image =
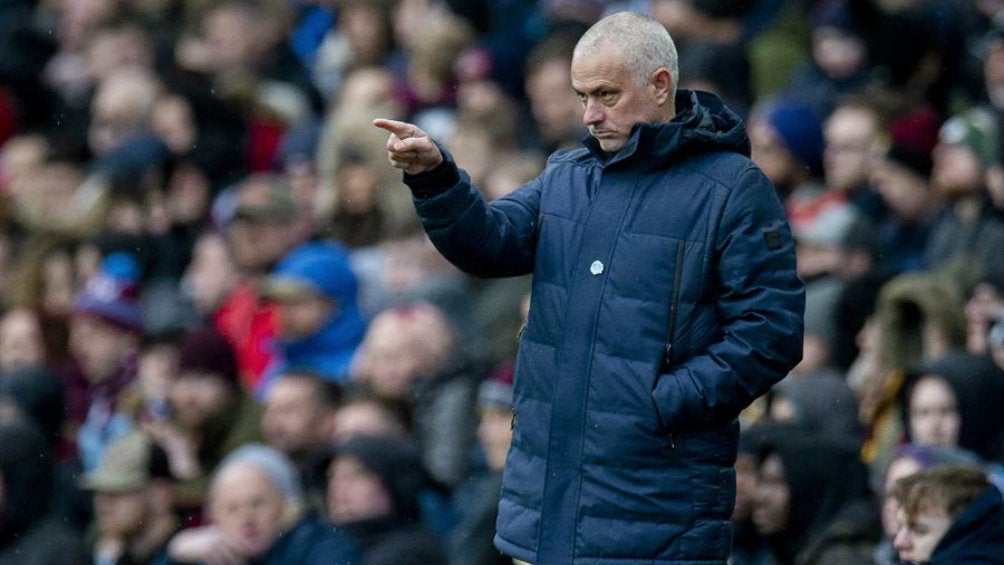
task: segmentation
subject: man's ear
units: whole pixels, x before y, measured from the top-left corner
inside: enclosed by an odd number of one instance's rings
[[[664,104],[672,95],[672,74],[666,67],[660,67],[652,74],[651,85],[654,90],[657,100],[660,105]]]

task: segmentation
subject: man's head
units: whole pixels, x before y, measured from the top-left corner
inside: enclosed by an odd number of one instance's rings
[[[295,461],[323,447],[330,440],[334,413],[340,394],[334,392],[336,385],[324,381],[318,375],[306,372],[290,372],[281,376],[270,388],[266,402],[262,423],[264,437],[269,445],[281,451]]]
[[[290,341],[303,339],[315,335],[329,324],[337,324],[337,318],[343,314],[354,315],[357,310],[357,279],[349,264],[348,256],[341,248],[333,245],[316,243],[298,247],[289,253],[277,266],[264,285],[264,293],[279,304],[279,326],[276,331],[280,337]]]
[[[134,432],[116,441],[108,448],[98,468],[87,474],[82,485],[94,493],[94,510],[99,530],[103,536],[129,540],[137,536],[158,516],[170,518],[171,506],[169,473],[166,456],[155,448],[143,433]]]
[[[195,430],[202,429],[207,423],[223,414],[239,392],[239,371],[235,354],[229,340],[212,327],[193,331],[185,337],[179,353],[178,374],[168,388],[168,397],[174,415],[178,422],[187,428]]]
[[[570,81],[569,71],[574,43],[574,39],[559,34],[545,40],[534,49],[527,60],[525,90],[536,125],[544,141],[550,145],[559,145],[572,141],[577,142],[583,135],[579,114],[579,105],[574,94],[568,91],[567,87]]]
[[[380,313],[372,322],[360,347],[360,355],[355,377],[359,381],[367,383],[378,396],[390,399],[403,399],[408,397],[415,382],[419,379],[433,377],[447,364],[456,351],[457,336],[452,323],[439,308],[429,303],[420,302],[391,308]]]
[[[838,107],[832,112],[824,124],[823,133],[825,144],[823,159],[824,173],[828,188],[842,190],[853,190],[866,183],[869,170],[870,158],[882,126],[881,120],[877,110],[862,103],[849,103]]]
[[[945,465],[917,472],[902,479],[895,484],[893,495],[902,503],[898,512],[899,526],[893,542],[901,560],[914,563],[926,563],[955,519],[990,485],[984,471],[974,467]]]
[[[86,378],[93,383],[104,381],[121,369],[130,357],[138,351],[143,322],[142,312],[138,299],[138,281],[139,269],[134,259],[126,253],[114,253],[104,259],[99,272],[75,298],[69,328],[69,350]]]
[[[219,466],[212,479],[209,491],[209,510],[213,521],[220,530],[225,540],[242,558],[249,559],[260,556],[268,550],[298,512],[303,500],[301,489],[295,468],[281,453],[271,448],[259,445],[247,445],[230,454]]]
[[[975,109],[951,118],[941,127],[938,143],[933,153],[932,187],[940,194],[950,199],[954,199],[976,194],[986,187],[985,175],[987,168],[999,161],[998,127],[992,114],[982,109]]]
[[[233,259],[240,268],[253,273],[260,273],[272,268],[296,242],[297,220],[299,211],[290,189],[278,176],[269,174],[256,174],[243,181],[236,189],[236,204],[232,221],[228,226],[227,233]]]
[[[677,52],[671,37],[663,26],[651,18],[632,12],[622,12],[607,17],[594,24],[580,39],[573,53],[571,68],[572,86],[583,106],[583,121],[604,152],[614,153],[624,146],[634,126],[640,123],[659,123],[669,121],[675,114],[675,95],[679,77]]]
[[[872,168],[871,179],[876,189],[894,216],[908,224],[912,224],[927,218],[937,201],[929,191],[929,181],[932,165],[931,156],[924,151],[912,149],[906,146],[895,144],[887,150],[883,158],[876,159]]]

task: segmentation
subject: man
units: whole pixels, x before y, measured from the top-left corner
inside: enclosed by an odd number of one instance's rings
[[[334,415],[343,394],[341,388],[324,380],[317,374],[299,370],[295,370],[283,374],[271,387],[267,396],[262,421],[262,430],[266,443],[286,455],[302,473],[313,463],[313,457],[330,443],[333,435]]]
[[[346,532],[322,521],[316,514],[307,511],[301,485],[292,464],[277,450],[258,444],[248,444],[228,455],[215,471],[207,493],[212,524],[184,530],[172,539],[167,549],[171,563],[264,563],[314,565],[358,565],[360,561],[356,545]]]
[[[139,267],[132,255],[124,252],[115,252],[103,259],[100,270],[75,297],[69,324],[69,348],[71,363],[64,380],[64,393],[67,405],[68,436],[76,441],[78,453],[85,470],[95,470],[109,442],[126,434],[135,425],[129,411],[123,404],[131,393],[137,373],[137,361],[143,325],[143,314],[137,298],[139,291]]]
[[[95,563],[115,565],[154,563],[164,558],[165,545],[179,527],[178,519],[173,512],[171,492],[171,478],[163,452],[158,452],[147,437],[140,432],[133,432],[112,444],[106,452],[100,466],[84,478],[83,486],[94,492],[94,511],[99,536],[93,549]]]
[[[236,356],[230,343],[216,328],[206,327],[186,333],[179,350],[177,372],[167,388],[167,398],[171,419],[151,419],[143,423],[144,429],[159,447],[165,451],[172,475],[179,480],[174,489],[175,505],[185,513],[201,511],[203,494],[211,472],[227,454],[243,444],[261,440],[261,408],[240,386]]]
[[[357,277],[350,267],[348,253],[340,246],[325,242],[308,242],[291,251],[276,267],[264,284],[264,295],[277,303],[276,347],[280,355],[258,386],[258,396],[266,395],[274,380],[287,368],[311,370],[329,381],[344,381],[348,379],[351,360],[366,331],[366,324],[357,301]]]
[[[232,216],[226,225],[226,238],[233,261],[240,273],[240,279],[212,314],[213,324],[234,343],[240,369],[241,381],[247,390],[254,391],[271,365],[276,362],[278,354],[272,342],[275,338],[278,322],[276,305],[262,298],[259,287],[262,281],[287,254],[309,238],[309,229],[303,226],[302,212],[293,198],[289,187],[278,176],[264,173],[249,176],[236,187],[234,195],[236,202]]]
[[[725,562],[730,547],[738,413],[796,365],[801,351],[803,288],[794,271],[793,242],[774,188],[748,159],[749,143],[738,118],[711,95],[676,90],[678,75],[673,41],[658,22],[634,13],[619,13],[599,21],[581,38],[572,56],[571,77],[591,136],[584,149],[555,153],[541,176],[506,197],[487,205],[438,145],[414,125],[378,119],[374,124],[391,132],[387,145],[390,163],[403,170],[424,226],[442,254],[467,271],[481,276],[513,276],[533,272],[533,297],[516,367],[513,445],[507,459],[495,542],[505,554],[536,564]]]
[[[1004,501],[998,488],[988,481],[985,471],[975,467],[956,465],[943,465],[920,471],[900,480],[894,485],[893,494],[902,504],[896,515],[899,526],[893,542],[901,560],[908,563],[920,563],[933,565],[950,564],[1004,564]]]

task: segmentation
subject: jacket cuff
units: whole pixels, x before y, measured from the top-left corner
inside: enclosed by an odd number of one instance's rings
[[[409,188],[416,199],[425,199],[442,193],[460,182],[461,178],[456,163],[445,154],[442,162],[432,169],[415,175],[404,173],[403,181]]]

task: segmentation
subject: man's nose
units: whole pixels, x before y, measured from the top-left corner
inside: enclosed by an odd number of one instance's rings
[[[588,126],[600,123],[604,120],[604,113],[602,107],[602,105],[597,102],[591,101],[587,101],[583,113],[583,123]]]
[[[897,551],[901,551],[905,549],[909,548],[909,537],[906,532],[906,528],[899,528],[893,538],[893,546]]]

